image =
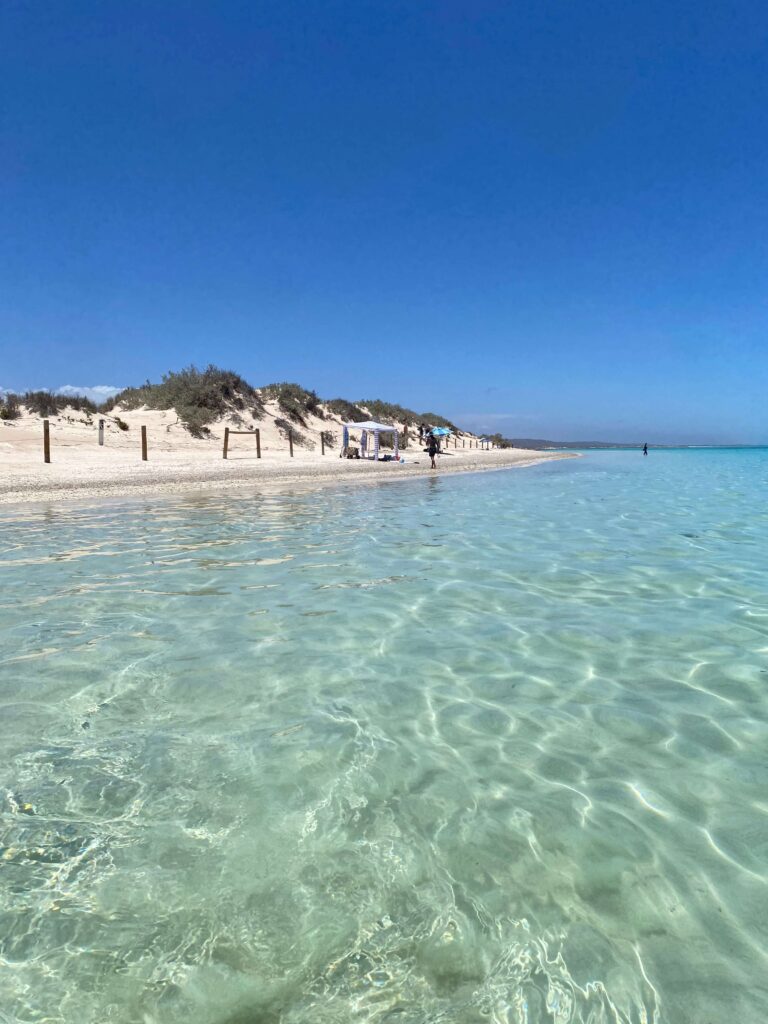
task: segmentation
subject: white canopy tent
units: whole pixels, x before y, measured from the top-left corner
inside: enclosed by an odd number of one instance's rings
[[[361,431],[361,457],[367,458],[368,438],[369,433],[373,435],[373,459],[378,461],[379,453],[379,436],[381,432],[387,432],[394,433],[394,458],[397,459],[399,455],[397,427],[372,421],[342,423],[343,429],[343,441],[342,450],[345,451],[349,445],[349,430],[352,429]]]

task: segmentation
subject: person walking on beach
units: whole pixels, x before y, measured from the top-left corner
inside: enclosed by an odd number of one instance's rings
[[[427,453],[429,454],[431,461],[431,468],[436,470],[436,456],[439,450],[437,439],[430,433],[428,441]]]
[[[644,443],[643,450],[644,457],[648,455],[648,447],[647,443]]]

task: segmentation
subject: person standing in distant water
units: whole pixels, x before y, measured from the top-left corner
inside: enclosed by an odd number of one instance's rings
[[[431,468],[436,469],[436,455],[439,450],[438,442],[434,435],[430,434],[428,441],[427,453],[429,454],[431,461]]]
[[[648,455],[648,447],[647,443],[644,443],[643,450],[644,457]]]

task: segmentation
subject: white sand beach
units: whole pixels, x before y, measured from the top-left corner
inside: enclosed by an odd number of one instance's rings
[[[476,435],[462,432],[451,438],[434,471],[416,436],[400,454],[404,462],[340,459],[341,425],[339,417],[307,417],[306,426],[295,426],[300,438],[291,457],[286,436],[274,422],[280,413],[275,404],[268,402],[263,419],[244,421],[229,415],[212,424],[209,436],[200,440],[191,436],[174,411],[114,409],[109,415],[91,415],[70,408],[50,419],[51,463],[43,461],[43,419],[26,411],[16,420],[0,421],[0,500],[2,504],[83,498],[227,489],[271,483],[375,482],[397,480],[409,476],[469,472],[527,466],[546,460],[571,457],[563,453],[515,449],[479,449]],[[230,435],[228,459],[222,456],[224,429],[260,430],[261,458],[257,458],[255,436]],[[320,431],[332,431],[334,444],[321,453]],[[148,460],[141,459],[141,426],[147,427]],[[98,419],[104,419],[104,446],[98,444]],[[359,440],[352,431],[351,442]],[[382,448],[382,456],[392,452]]]

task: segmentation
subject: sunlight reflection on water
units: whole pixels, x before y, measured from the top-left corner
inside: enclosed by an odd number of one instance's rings
[[[0,511],[0,741],[5,769],[0,804],[0,1019],[29,1022],[347,1022],[668,1022],[672,1024],[767,1020],[765,913],[768,875],[768,583],[767,453],[596,453],[583,460],[482,477],[418,480],[387,487],[273,495],[252,494]]]

